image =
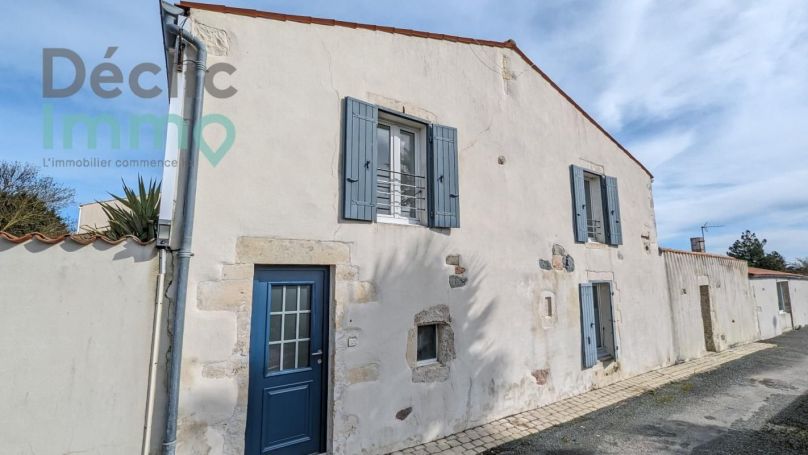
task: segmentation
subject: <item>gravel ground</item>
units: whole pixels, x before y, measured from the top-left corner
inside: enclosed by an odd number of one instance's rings
[[[758,454],[808,454],[808,327],[765,341],[777,347],[758,352],[724,365],[713,371],[694,376],[685,381],[671,384],[643,395],[595,412],[573,421],[489,450],[485,455],[545,454],[572,455],[611,454],[723,454],[731,455]]]

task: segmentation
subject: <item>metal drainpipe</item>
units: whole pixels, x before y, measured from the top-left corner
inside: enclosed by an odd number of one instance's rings
[[[163,455],[174,455],[176,450],[176,442],[182,349],[185,311],[187,295],[189,263],[190,264],[195,204],[195,195],[197,184],[199,144],[201,137],[201,124],[207,51],[204,42],[186,30],[173,23],[168,23],[164,25],[168,32],[192,45],[196,49],[195,72],[195,92],[192,102],[192,114],[188,123],[192,133],[188,149],[188,168],[183,197],[181,241],[178,253],[177,276],[177,287],[169,377],[167,409],[167,417],[163,447]]]
[[[159,362],[159,351],[161,339],[164,300],[167,250],[162,248],[158,252],[159,258],[159,266],[157,278],[155,309],[153,319],[153,329],[147,393],[147,406],[144,425],[144,430],[141,455],[148,455],[150,450],[152,427],[152,422],[154,414],[155,394],[156,384],[157,380],[156,376]]]

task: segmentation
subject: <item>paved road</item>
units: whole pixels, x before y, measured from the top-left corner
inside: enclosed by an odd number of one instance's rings
[[[808,454],[808,327],[765,341],[778,346],[758,352],[724,365],[713,371],[694,376],[685,381],[671,384],[641,396],[595,412],[581,418],[490,450],[485,455],[547,454],[566,455],[615,454],[733,454]]]

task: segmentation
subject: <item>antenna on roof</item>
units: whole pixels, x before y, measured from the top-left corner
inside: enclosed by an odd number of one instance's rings
[[[703,251],[706,251],[705,232],[709,230],[711,228],[724,227],[724,225],[712,225],[708,223],[710,222],[705,222],[701,227],[701,245],[703,249]]]

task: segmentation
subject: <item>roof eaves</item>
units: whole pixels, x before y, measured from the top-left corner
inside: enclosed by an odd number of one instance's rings
[[[808,280],[808,276],[790,272],[778,271],[766,269],[755,267],[749,267],[749,275],[751,279],[774,278],[789,279]]]
[[[356,29],[364,29],[402,35],[455,42],[510,49],[516,53],[569,102],[588,120],[653,179],[653,174],[615,138],[564,91],[523,52],[512,38],[502,42],[413,30],[367,24],[306,16],[293,15],[245,8],[230,7],[225,5],[202,3],[187,1],[180,1],[177,6],[188,9],[193,9],[258,18],[313,24],[344,27]]]

